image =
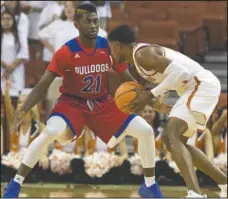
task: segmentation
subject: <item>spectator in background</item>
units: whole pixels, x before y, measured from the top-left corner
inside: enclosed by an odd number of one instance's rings
[[[212,132],[214,144],[216,155],[219,155],[221,153],[227,153],[227,109],[224,109],[222,112],[221,116],[215,121],[212,127]]]
[[[4,5],[4,9],[2,10],[9,10],[14,16],[16,20],[17,27],[19,32],[27,38],[28,38],[29,24],[29,20],[26,14],[24,14],[21,10],[21,8],[20,1],[5,1]]]
[[[75,15],[76,6],[75,1],[65,1],[64,4],[64,9],[61,14],[60,18],[51,23],[40,31],[38,35],[39,35],[39,38],[43,44],[52,54],[68,41],[73,38],[78,36],[79,34],[78,30],[76,29],[74,25]],[[101,29],[99,29],[98,35],[103,37],[107,37],[107,32]],[[51,42],[49,41],[53,41],[53,45]]]
[[[84,134],[86,130],[85,126],[82,131],[82,136],[76,140],[74,140],[70,143],[63,146],[57,141],[54,142],[54,148],[62,151],[68,153],[72,153],[79,156],[80,157],[82,156],[82,152],[85,151],[84,136]]]
[[[96,6],[99,18],[100,18],[100,27],[105,30],[107,31],[108,30],[108,26],[109,20],[112,16],[111,11],[110,1],[94,1],[95,4],[96,2]]]
[[[110,1],[83,1],[83,3],[91,3],[95,5],[97,10],[98,15],[100,24],[100,27],[106,31],[108,30],[108,26],[109,20],[112,16],[111,10]]]
[[[9,132],[8,131],[7,136],[9,135],[10,139],[9,140],[10,152],[18,152],[23,149],[26,149],[29,145],[43,130],[45,125],[41,122],[40,121],[39,117],[39,113],[37,105],[27,113],[24,120],[20,126],[19,127],[18,132]],[[8,126],[10,121],[12,121],[14,115],[17,109],[18,110],[19,109],[21,105],[23,105],[25,100],[29,93],[32,89],[24,89],[20,95],[18,99],[17,106],[15,110],[14,107],[13,107],[9,93],[11,82],[8,80],[6,80],[5,87],[5,94],[4,99],[6,114],[6,115]],[[48,151],[45,151],[39,162],[39,165],[44,169],[45,169],[49,166],[49,162],[47,157]]]
[[[43,9],[41,13],[40,18],[38,24],[38,28],[41,29],[42,29],[47,26],[51,23],[57,19],[59,19],[60,16],[64,7],[62,1],[47,1],[46,5]]]
[[[107,146],[99,137],[95,136],[93,132],[87,127],[86,128],[85,126],[86,130],[84,133],[84,138],[85,152],[85,156],[91,155],[95,152],[107,152],[109,153],[116,152],[117,147],[119,147],[120,153],[120,157],[121,155],[122,160],[124,160],[128,158],[128,154],[127,147],[125,139],[124,139],[116,146],[112,148],[113,149],[107,147]]]
[[[38,36],[44,46],[44,47],[48,49],[51,56],[50,58],[52,58],[53,53],[63,45],[63,44],[77,35],[78,35],[78,31],[77,30],[74,26],[74,22],[75,12],[76,6],[74,1],[65,1],[64,4],[64,10],[59,14],[61,14],[59,19],[56,19],[39,31]],[[48,57],[45,55],[44,53],[44,57]],[[50,60],[46,60],[44,61],[48,61]]]
[[[64,7],[62,4],[64,2],[58,1],[47,1],[47,3],[45,7],[43,9],[40,15],[40,18],[38,22],[38,31],[40,31],[56,20],[59,19],[61,14]],[[45,46],[44,45],[43,54],[43,60],[48,63],[50,62],[53,55],[53,53],[50,49]],[[54,45],[54,40],[53,42],[50,38],[49,42],[52,45]]]
[[[1,12],[5,11],[4,10],[5,5],[5,1],[1,1]]]
[[[189,138],[187,144],[194,146],[198,148],[204,152],[211,160],[214,158],[214,151],[213,140],[211,131],[207,128],[202,132],[196,131],[193,136]]]
[[[1,77],[2,75],[1,82],[1,87],[4,96],[5,80],[6,79],[10,79],[12,83],[12,85],[10,91],[10,96],[18,97],[19,93],[19,92],[23,90],[25,85],[25,75],[24,62],[29,59],[28,44],[27,38],[23,33],[19,32],[18,31],[16,21],[13,14],[8,10],[6,10],[1,13]]]
[[[218,120],[219,116],[219,110],[217,106],[216,107],[213,112],[211,116],[208,121],[207,126],[208,130],[209,128],[212,133],[212,127],[214,123]]]
[[[37,41],[38,39],[38,31],[39,33],[38,22],[39,22],[41,13],[44,7],[47,6],[48,2],[46,1],[21,1],[23,8],[27,10],[28,12],[28,17],[30,22],[29,29],[28,39],[33,40]]]
[[[23,148],[27,148],[31,142],[33,140],[42,132],[44,128],[44,124],[43,123],[39,121],[39,117],[38,108],[36,105],[33,109],[26,114],[25,119],[22,123],[19,128],[19,132],[18,133],[14,132],[9,132],[10,134],[10,151],[12,151],[16,152]],[[10,88],[11,84],[9,80],[7,80],[5,84],[5,93],[4,100],[6,112],[7,121],[8,125],[12,120],[15,113],[15,111],[20,108],[20,107],[24,102],[27,96],[32,89],[24,89],[20,95],[18,99],[16,110],[14,109],[11,100],[9,93]]]
[[[65,1],[64,4],[64,9],[59,19],[56,20],[41,30],[38,34],[39,38],[44,46],[49,51],[48,55],[45,55],[46,50],[45,52],[44,50],[44,57],[48,57],[50,55],[52,56],[55,51],[56,51],[63,45],[68,41],[75,37],[79,36],[79,32],[78,31],[75,27],[74,25],[75,15],[76,6],[75,1]],[[55,79],[49,88],[47,94],[47,102],[46,106],[47,110],[47,113],[49,113],[55,102],[57,98],[57,93],[60,86],[62,82],[62,78],[55,78]],[[103,37],[107,37],[107,32],[103,30],[100,27],[98,34],[98,35]]]

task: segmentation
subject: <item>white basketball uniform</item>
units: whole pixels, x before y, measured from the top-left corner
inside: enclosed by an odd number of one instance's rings
[[[198,129],[203,131],[206,127],[207,122],[218,102],[221,90],[220,82],[215,75],[211,72],[205,69],[198,63],[186,56],[174,50],[164,47],[144,43],[140,43],[135,46],[133,50],[133,54],[134,64],[139,74],[145,79],[150,82],[154,84],[160,84],[166,76],[160,73],[153,70],[147,71],[137,64],[135,57],[135,55],[138,49],[148,46],[156,46],[161,48],[163,56],[167,58],[172,61],[175,61],[182,65],[187,69],[190,74],[190,77],[188,81],[174,87],[170,89],[176,91],[180,97],[175,104],[170,112],[169,117],[174,117],[179,118],[185,121],[188,125],[188,130],[183,135],[189,137]]]

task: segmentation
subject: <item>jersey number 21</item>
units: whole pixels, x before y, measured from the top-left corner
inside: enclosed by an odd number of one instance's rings
[[[100,92],[101,80],[101,76],[100,74],[95,77],[91,75],[87,76],[83,79],[83,83],[87,84],[86,85],[81,91],[85,93],[98,93]],[[95,89],[94,87],[95,84]]]

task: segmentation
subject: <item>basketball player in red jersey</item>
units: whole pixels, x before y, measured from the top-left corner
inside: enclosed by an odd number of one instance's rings
[[[217,182],[221,189],[220,196],[227,197],[227,176],[214,165],[203,152],[196,148],[187,144],[188,138],[192,136],[197,129],[202,131],[205,130],[207,122],[217,104],[221,90],[221,86],[219,80],[209,71],[205,69],[198,63],[186,56],[178,52],[171,49],[154,44],[140,43],[136,43],[134,33],[128,25],[120,25],[110,32],[108,38],[114,59],[124,61],[134,65],[137,71],[143,78],[157,86],[151,90],[147,91],[146,90],[139,92],[138,98],[129,105],[132,111],[137,111],[141,110],[153,99],[171,90],[177,91],[179,98],[173,107],[169,115],[169,119],[162,133],[162,137],[167,149],[171,154],[178,167],[182,174],[188,189],[188,197],[193,198],[203,197],[200,190],[199,184],[194,167],[199,169],[208,175]]]
[[[71,142],[75,138],[80,137],[83,126],[86,125],[111,148],[120,142],[126,135],[135,136],[138,140],[138,152],[142,160],[145,181],[140,188],[143,197],[154,197],[158,198],[163,197],[155,180],[155,148],[153,130],[147,122],[140,117],[134,114],[128,115],[120,111],[116,106],[114,101],[107,93],[107,80],[108,71],[111,65],[118,73],[125,74],[129,81],[135,81],[130,75],[125,64],[113,65],[107,40],[97,36],[99,24],[96,8],[90,4],[83,4],[76,9],[76,18],[75,25],[79,32],[79,37],[70,40],[55,53],[49,66],[39,82],[35,87],[20,110],[16,113],[10,131],[15,132],[22,121],[26,113],[42,98],[55,77],[59,76],[63,77],[63,83],[60,89],[61,94],[52,110],[43,133],[31,143],[15,177],[8,185],[4,193],[4,197],[18,197],[23,181],[42,155],[49,144],[56,140],[63,144]]]

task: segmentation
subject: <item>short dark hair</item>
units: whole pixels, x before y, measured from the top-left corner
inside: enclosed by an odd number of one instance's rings
[[[125,44],[132,43],[136,42],[136,40],[134,32],[129,25],[123,24],[125,25],[120,25],[115,28],[109,33],[108,38],[111,42],[112,40],[116,41],[120,41],[118,42]]]
[[[75,15],[76,20],[80,19],[81,16],[85,13],[91,13],[95,12],[97,15],[97,10],[95,6],[94,5],[89,3],[84,3],[86,4],[82,4],[76,8]]]

